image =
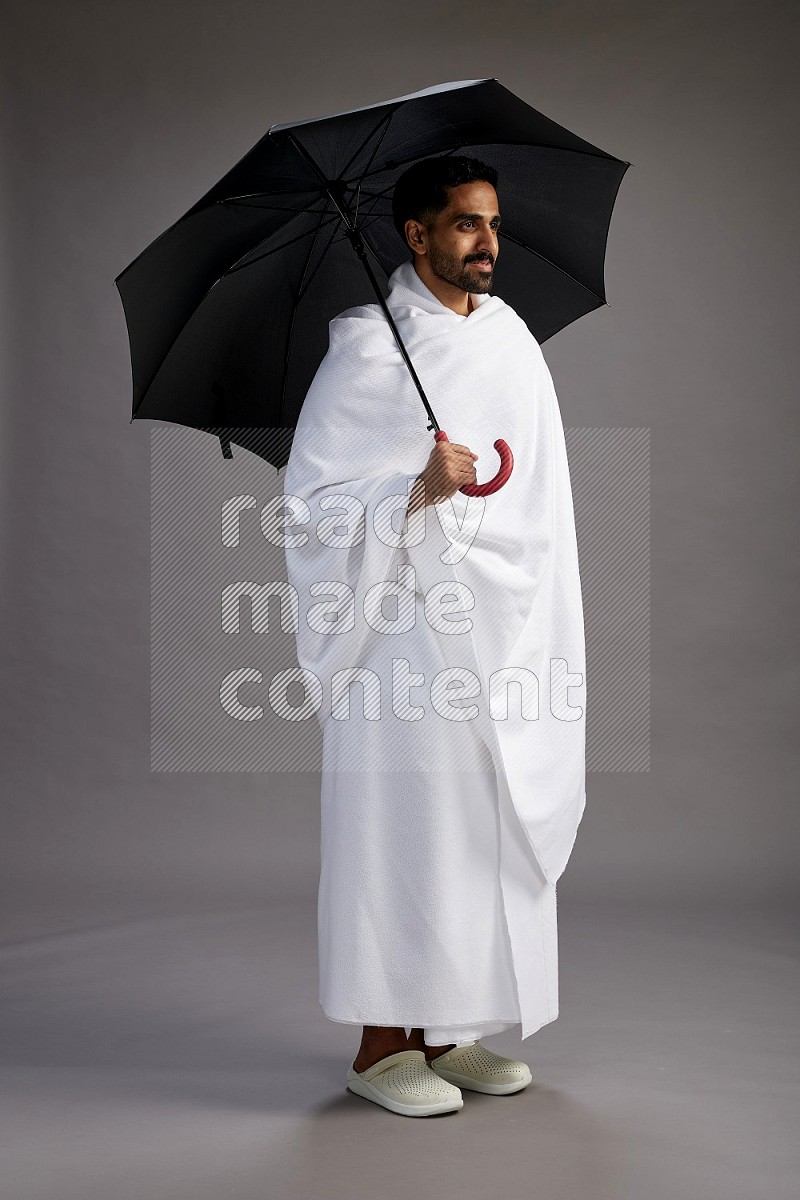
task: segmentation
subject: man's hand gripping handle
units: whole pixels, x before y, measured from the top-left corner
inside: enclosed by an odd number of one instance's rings
[[[484,484],[472,483],[463,484],[458,490],[469,496],[483,496],[492,494],[501,488],[507,481],[513,468],[513,454],[507,443],[502,439],[496,439],[494,445],[500,458],[500,466],[495,476]],[[448,441],[447,434],[441,429],[434,434],[435,441]]]

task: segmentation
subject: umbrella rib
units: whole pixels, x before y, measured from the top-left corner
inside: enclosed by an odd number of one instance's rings
[[[298,296],[298,305],[308,290],[316,274],[320,268],[324,259],[325,255],[332,244],[339,230],[339,225],[332,232],[327,246],[320,256],[318,261],[308,280]]]
[[[507,240],[540,259],[571,280],[589,294],[599,300],[601,304],[606,304],[605,299],[568,271],[541,253],[502,229],[498,232],[500,239]]]
[[[281,388],[281,395],[279,413],[279,428],[283,428],[285,400],[288,377],[289,361],[292,339],[297,311],[305,291],[303,283],[313,251],[323,225],[324,209],[314,234],[314,238],[308,250],[300,277],[298,290],[292,310],[291,318],[285,346]],[[324,257],[324,252],[319,261]],[[316,272],[316,267],[312,277]]]
[[[459,144],[446,150],[432,153],[433,154],[420,157],[416,155],[405,161],[412,163],[420,161],[426,157],[435,157],[448,155],[463,147]],[[394,166],[390,168],[385,165],[373,171],[365,172],[360,178],[362,179],[385,173],[388,170],[392,170],[405,164],[393,158]],[[394,183],[388,186],[386,190],[389,190],[394,187]],[[527,145],[530,143],[519,143]]]
[[[336,241],[342,243],[351,241],[348,232],[342,232],[341,229],[336,229],[331,239],[332,243]],[[358,227],[359,233],[362,229],[367,228],[377,220],[381,219],[381,213],[366,221],[362,221]]]
[[[279,190],[273,190],[257,193],[246,193],[237,195],[214,201],[214,203],[226,203],[233,201],[270,196],[278,196],[301,195],[305,193],[315,192],[319,190],[312,186],[302,187],[283,191]],[[296,212],[296,208],[292,210]]]
[[[377,221],[386,218],[386,214],[377,213],[379,214],[369,214],[365,217],[363,217],[358,227],[359,231],[369,227]],[[340,239],[343,242],[350,239],[345,232]],[[336,230],[334,235],[339,233],[340,231]]]
[[[374,208],[380,197],[373,196],[366,202],[362,211],[374,220],[382,217],[391,219],[393,215],[391,208],[388,212],[381,212],[375,213]]]
[[[396,185],[393,184],[380,192],[375,192],[368,190],[370,189],[361,188],[362,192],[366,195],[372,198],[382,198],[390,189]],[[359,183],[359,188],[361,186]]]
[[[377,124],[364,138],[340,172],[340,177],[343,177],[369,140],[376,135],[382,124],[385,126],[381,135],[367,165],[371,162],[384,137],[389,124],[394,114],[395,109],[391,109],[388,114],[380,119]]]
[[[217,202],[223,205],[234,207],[242,207],[250,209],[257,209],[267,211],[285,212],[297,215],[298,211],[297,207],[289,207],[267,204],[250,204],[238,199],[227,199]],[[312,203],[301,210],[307,212],[312,210],[313,204],[319,202],[320,197],[317,197]]]
[[[385,121],[383,130],[375,145],[367,162],[364,170],[358,180],[354,221],[357,223],[361,191],[362,182],[372,163],[380,147],[387,132],[395,110],[393,109],[388,114]],[[354,161],[355,154],[347,165],[348,166]]]
[[[248,255],[252,254],[255,247],[251,248],[227,269],[222,273],[221,278],[247,268],[267,257],[305,238],[316,234],[319,227],[315,227],[273,247],[247,262],[240,261]],[[339,214],[335,213],[325,219],[321,224],[327,224],[340,220]],[[303,214],[297,215],[307,215],[308,210],[304,210]],[[266,237],[263,241],[269,240]]]

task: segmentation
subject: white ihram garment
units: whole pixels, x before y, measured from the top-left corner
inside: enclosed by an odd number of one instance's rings
[[[321,870],[318,915],[321,1006],[332,1021],[424,1028],[428,1044],[463,1044],[519,1023],[523,1039],[558,1016],[556,884],[568,861],[585,805],[585,657],[582,603],[569,472],[559,404],[541,349],[522,320],[497,295],[473,294],[474,311],[463,318],[437,300],[407,261],[390,278],[388,304],[442,430],[475,453],[478,481],[490,479],[499,464],[493,441],[502,436],[515,456],[507,485],[486,498],[456,495],[404,519],[409,493],[434,444],[423,406],[379,304],[351,308],[330,322],[330,343],[301,411],[284,482],[287,572],[299,602],[297,643],[309,711],[316,711],[323,735]]]

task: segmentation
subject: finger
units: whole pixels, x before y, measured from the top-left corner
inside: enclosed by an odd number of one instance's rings
[[[470,451],[468,447],[455,444],[451,444],[452,449],[461,457],[469,457],[474,460],[478,458],[478,455]]]

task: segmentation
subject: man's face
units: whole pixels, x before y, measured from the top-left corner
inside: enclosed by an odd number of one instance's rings
[[[436,216],[434,223],[428,227],[428,257],[431,271],[444,281],[471,293],[485,293],[491,291],[494,267],[498,253],[498,230],[500,223],[498,198],[494,187],[486,181],[473,181],[448,189],[450,200],[446,208]],[[481,261],[489,266],[478,266]]]

